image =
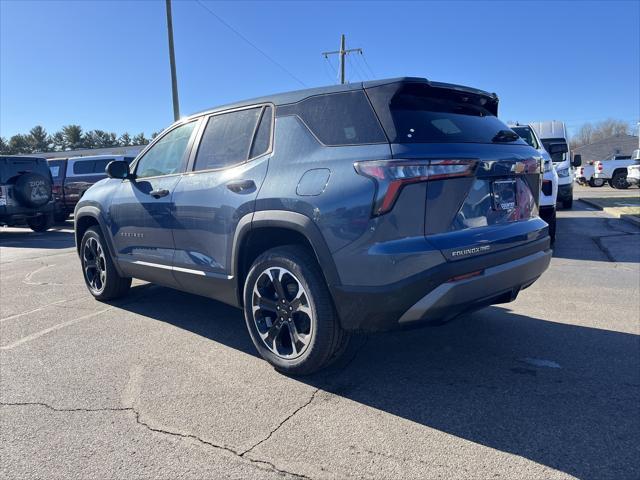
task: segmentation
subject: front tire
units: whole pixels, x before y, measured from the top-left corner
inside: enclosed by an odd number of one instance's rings
[[[83,236],[80,247],[80,253],[83,275],[85,282],[90,293],[98,300],[103,301],[115,299],[124,296],[128,291],[130,287],[132,279],[129,277],[121,277],[115,268],[113,261],[104,241],[101,231],[96,225],[88,229]]]
[[[555,244],[556,234],[556,213],[555,208],[552,214],[549,219],[545,219],[547,222],[549,226],[549,230],[550,242],[552,246]]]
[[[561,202],[564,209],[571,209],[573,204],[573,197],[570,197],[570,198]]]
[[[307,375],[319,370],[336,360],[336,353],[340,353],[348,335],[341,327],[326,282],[314,257],[305,249],[295,245],[270,249],[256,259],[247,276],[244,288],[244,309],[246,324],[253,342],[260,355],[278,370],[286,374]]]

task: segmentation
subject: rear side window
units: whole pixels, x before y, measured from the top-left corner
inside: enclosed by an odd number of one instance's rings
[[[110,159],[105,159],[97,160],[94,162],[93,173],[97,174],[106,174],[105,170],[108,163],[109,163],[115,159],[112,158]]]
[[[436,87],[421,83],[393,83],[367,89],[369,97],[390,141],[394,143],[495,143],[526,144],[523,140],[516,135],[492,113],[489,107],[492,100],[482,95],[446,88]]]
[[[283,106],[278,108],[278,116],[297,115],[323,144],[331,146],[385,143],[386,138],[363,90],[323,95],[310,97],[297,103]]]
[[[263,154],[269,150],[271,138],[272,118],[273,111],[271,106],[267,106],[264,110],[254,138],[250,153],[248,158],[253,158]]]
[[[92,174],[94,171],[94,161],[90,160],[78,160],[73,163],[73,174],[75,175]]]
[[[218,169],[244,162],[249,158],[249,152],[256,127],[263,107],[258,107],[215,115],[209,118],[196,155],[194,170]]]
[[[24,173],[37,173],[48,177],[50,171],[45,159],[28,158],[26,157],[23,158],[12,158],[0,159],[0,180],[3,184],[11,182],[16,177]]]

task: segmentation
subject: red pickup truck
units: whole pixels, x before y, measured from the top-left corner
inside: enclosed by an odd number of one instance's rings
[[[64,222],[74,210],[76,204],[90,186],[106,177],[105,168],[113,160],[124,160],[131,163],[135,157],[129,156],[105,155],[52,159],[48,161],[53,179],[53,186],[52,191],[55,202],[54,217],[56,222]]]

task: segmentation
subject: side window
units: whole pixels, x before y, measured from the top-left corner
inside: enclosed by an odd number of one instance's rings
[[[197,122],[194,121],[187,124],[177,127],[165,135],[154,145],[145,154],[137,163],[136,172],[137,177],[141,178],[179,173],[183,164],[183,161],[189,140]]]
[[[295,104],[278,107],[278,116],[294,114],[300,117],[323,144],[332,146],[380,143],[386,142],[385,135],[363,90],[350,92],[313,96]]]
[[[114,160],[115,159],[102,159],[100,160],[96,160],[94,163],[93,173],[98,174],[103,174],[107,173],[105,171],[107,164]]]
[[[262,108],[253,108],[215,115],[209,118],[199,146],[195,161],[194,171],[227,167],[247,160],[254,131],[260,115]]]
[[[93,167],[94,161],[88,161],[78,160],[73,163],[73,174],[76,175],[91,174],[93,171]]]
[[[271,139],[272,119],[272,107],[268,106],[264,110],[250,151],[249,158],[253,158],[266,153],[269,149]]]

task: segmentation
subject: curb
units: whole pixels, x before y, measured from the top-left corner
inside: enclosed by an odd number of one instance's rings
[[[632,224],[636,226],[640,226],[640,218],[634,215],[622,214],[615,209],[611,208],[603,207],[598,204],[587,199],[580,198],[579,201],[583,202],[583,203],[595,208],[614,217],[622,220]]]

